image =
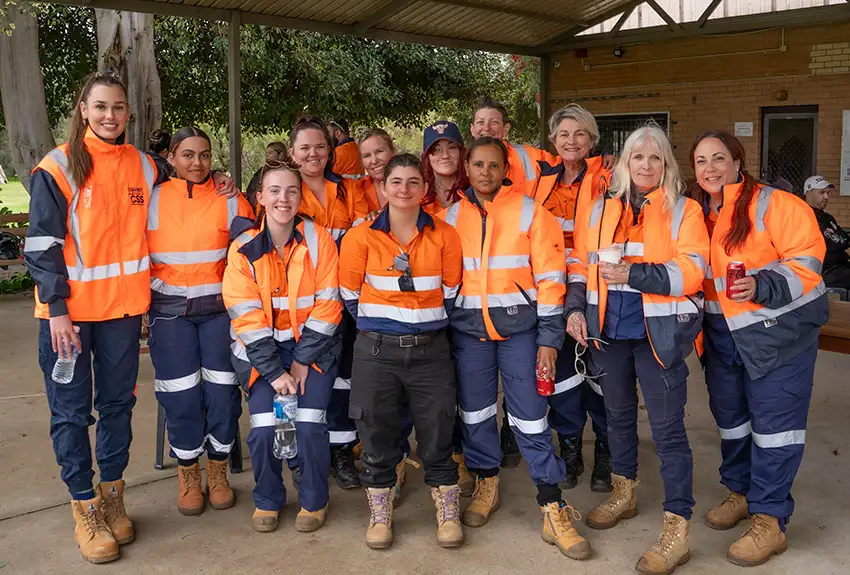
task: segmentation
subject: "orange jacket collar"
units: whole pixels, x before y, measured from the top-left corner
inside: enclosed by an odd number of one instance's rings
[[[119,146],[123,146],[125,142],[125,134],[123,133],[117,138],[115,144],[111,144],[105,141],[95,134],[91,128],[87,126],[84,136],[84,143],[91,153],[108,153],[114,151]]]

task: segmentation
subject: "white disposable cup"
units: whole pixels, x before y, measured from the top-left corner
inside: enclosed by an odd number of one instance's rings
[[[623,251],[622,245],[618,244],[614,244],[612,245],[598,250],[598,255],[600,262],[604,262],[612,264],[617,264],[621,262]]]

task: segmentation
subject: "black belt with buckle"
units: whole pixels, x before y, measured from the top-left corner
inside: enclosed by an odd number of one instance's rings
[[[378,345],[387,344],[403,348],[415,347],[425,345],[429,343],[443,334],[445,330],[440,330],[425,332],[415,335],[391,335],[368,331],[360,330],[359,334],[372,340]]]

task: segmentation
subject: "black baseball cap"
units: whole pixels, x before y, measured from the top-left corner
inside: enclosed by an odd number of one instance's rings
[[[328,123],[337,127],[337,128],[346,133],[349,133],[350,130],[348,122],[344,119],[340,118],[332,118]]]

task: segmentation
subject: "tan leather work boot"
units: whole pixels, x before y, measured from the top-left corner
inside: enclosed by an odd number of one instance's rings
[[[219,461],[208,459],[207,466],[207,481],[206,485],[207,495],[210,505],[213,509],[220,510],[231,508],[235,503],[235,497],[234,492],[229,483],[227,472],[228,468],[228,460]]]
[[[437,539],[440,546],[444,548],[454,548],[459,547],[463,544],[464,536],[460,520],[459,500],[461,493],[459,485],[432,487],[431,494],[436,507]]]
[[[643,575],[671,575],[677,567],[688,562],[690,557],[688,544],[689,522],[684,517],[664,511],[664,525],[663,530],[655,545],[642,556],[636,565],[637,572]]]
[[[729,495],[726,498],[719,506],[710,510],[706,516],[705,521],[706,525],[715,530],[727,530],[736,526],[741,520],[746,519],[749,515],[748,506],[746,496],[741,494],[730,491]]]
[[[582,517],[570,504],[563,502],[552,502],[540,508],[543,513],[543,529],[541,534],[544,541],[556,547],[566,556],[572,559],[583,560],[590,558],[593,553],[589,542],[577,532],[572,522],[571,516],[579,521]]]
[[[454,453],[452,459],[457,463],[458,469],[458,484],[460,488],[461,496],[468,497],[473,494],[475,487],[475,478],[469,470],[465,462],[465,458],[463,453]]]
[[[255,508],[252,518],[252,525],[255,531],[260,532],[269,532],[273,531],[277,528],[279,520],[279,511],[271,511]]]
[[[370,520],[366,536],[367,547],[374,549],[385,549],[390,547],[393,542],[392,524],[393,502],[393,488],[367,488],[366,492],[370,511]]]
[[[196,463],[190,466],[178,466],[179,489],[178,494],[178,509],[181,514],[190,516],[199,515],[204,511],[204,498],[201,486],[201,471],[199,463]]]
[[[609,529],[613,527],[622,519],[629,519],[637,516],[636,481],[628,479],[620,475],[612,474],[612,484],[613,488],[610,497],[591,511],[586,520],[588,526],[595,529]]]
[[[98,488],[98,493],[102,499],[102,508],[105,519],[115,539],[119,545],[124,545],[132,542],[135,538],[135,534],[133,525],[126,513],[123,497],[125,486],[124,480],[112,482],[101,482]]]
[[[462,520],[465,525],[472,527],[481,527],[487,523],[491,514],[498,510],[500,505],[499,488],[499,475],[488,478],[479,477],[476,482],[476,486],[474,491],[472,500],[463,513]]]
[[[79,546],[82,556],[91,563],[105,563],[119,559],[119,546],[107,524],[102,511],[102,499],[97,496],[89,500],[72,500],[72,507],[73,516],[76,524],[75,529],[75,539]]]
[[[321,528],[325,522],[327,514],[327,506],[324,508],[315,512],[307,511],[306,509],[302,508],[297,515],[295,521],[295,529],[299,532],[314,532]]]
[[[731,545],[727,553],[727,559],[734,564],[746,567],[757,566],[765,563],[774,555],[778,555],[787,550],[787,541],[785,533],[780,529],[778,519],[769,515],[755,514],[751,516],[752,524],[740,539]]]

